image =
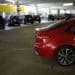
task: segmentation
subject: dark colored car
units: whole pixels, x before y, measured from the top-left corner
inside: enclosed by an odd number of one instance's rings
[[[54,18],[55,19],[53,15],[48,15],[48,20],[53,20],[54,22]]]
[[[0,29],[4,30],[5,28],[5,22],[3,17],[1,15],[0,18]]]
[[[20,20],[18,16],[10,16],[9,23],[8,21],[8,26],[16,26],[16,25],[20,26]]]
[[[20,23],[20,24],[24,24],[24,15],[19,15]]]
[[[24,24],[29,23],[33,24],[34,22],[32,15],[25,15],[24,22]]]
[[[35,15],[33,16],[34,18],[34,22],[39,22],[40,24],[41,20],[41,17],[39,15]]]
[[[51,59],[55,58],[59,64],[65,66],[72,65],[74,63],[75,59],[75,19],[67,19],[69,20],[65,20],[59,21],[53,24],[50,24],[49,26],[41,28],[36,28],[36,34],[34,48],[35,46],[35,52],[36,54],[45,58]]]

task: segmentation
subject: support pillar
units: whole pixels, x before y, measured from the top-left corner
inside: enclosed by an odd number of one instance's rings
[[[36,15],[38,15],[39,14],[38,9],[38,5],[37,4],[35,5],[36,9]]]
[[[20,13],[20,7],[19,0],[17,0],[17,14],[19,17]]]
[[[49,16],[51,13],[51,9],[49,7]]]
[[[60,9],[57,9],[57,11],[58,21],[60,18]]]

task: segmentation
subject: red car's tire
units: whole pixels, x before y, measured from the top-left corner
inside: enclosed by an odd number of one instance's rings
[[[68,66],[73,64],[75,60],[75,55],[74,48],[66,46],[64,47],[59,48],[59,49],[56,54],[56,59],[59,64],[63,66]]]

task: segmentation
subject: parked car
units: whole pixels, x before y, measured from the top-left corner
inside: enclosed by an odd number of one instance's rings
[[[55,19],[53,15],[48,15],[48,20],[53,20],[54,22],[54,18]]]
[[[51,24],[46,27],[38,28],[34,29],[36,30],[35,45],[34,43],[35,52],[36,54],[45,58],[51,59],[55,58],[59,64],[64,66],[68,66],[73,64],[75,60],[75,19],[67,19],[69,20],[65,20],[59,21],[55,23]]]
[[[20,21],[20,24],[24,24],[24,18],[25,16],[24,15],[20,15],[19,17]]]
[[[20,26],[20,20],[18,16],[10,16],[9,23],[8,21],[8,26],[16,26],[16,25]]]
[[[32,15],[25,15],[24,22],[24,24],[29,23],[33,24],[34,22]]]
[[[34,15],[33,18],[34,18],[34,22],[39,22],[40,24],[41,20],[41,17],[38,15]]]
[[[0,29],[3,30],[5,29],[5,22],[3,17],[1,15],[0,18]]]

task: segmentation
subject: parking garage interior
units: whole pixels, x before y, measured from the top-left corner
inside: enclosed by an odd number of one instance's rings
[[[68,17],[75,17],[75,1],[73,0],[0,0],[0,33],[0,75],[50,75],[74,75],[75,73],[75,64],[74,64],[71,66],[64,67],[59,65],[55,60],[48,60],[44,58],[40,58],[42,57],[36,55],[35,52],[34,48],[35,38],[36,33],[35,32],[35,28],[47,26],[50,24],[54,23],[60,20],[64,19]],[[32,21],[34,20],[29,20],[25,19],[26,14],[27,15],[33,16],[31,18],[37,15],[41,18],[38,20]],[[13,22],[14,20],[14,16],[18,16],[19,18],[18,20],[16,17],[17,22]]]

